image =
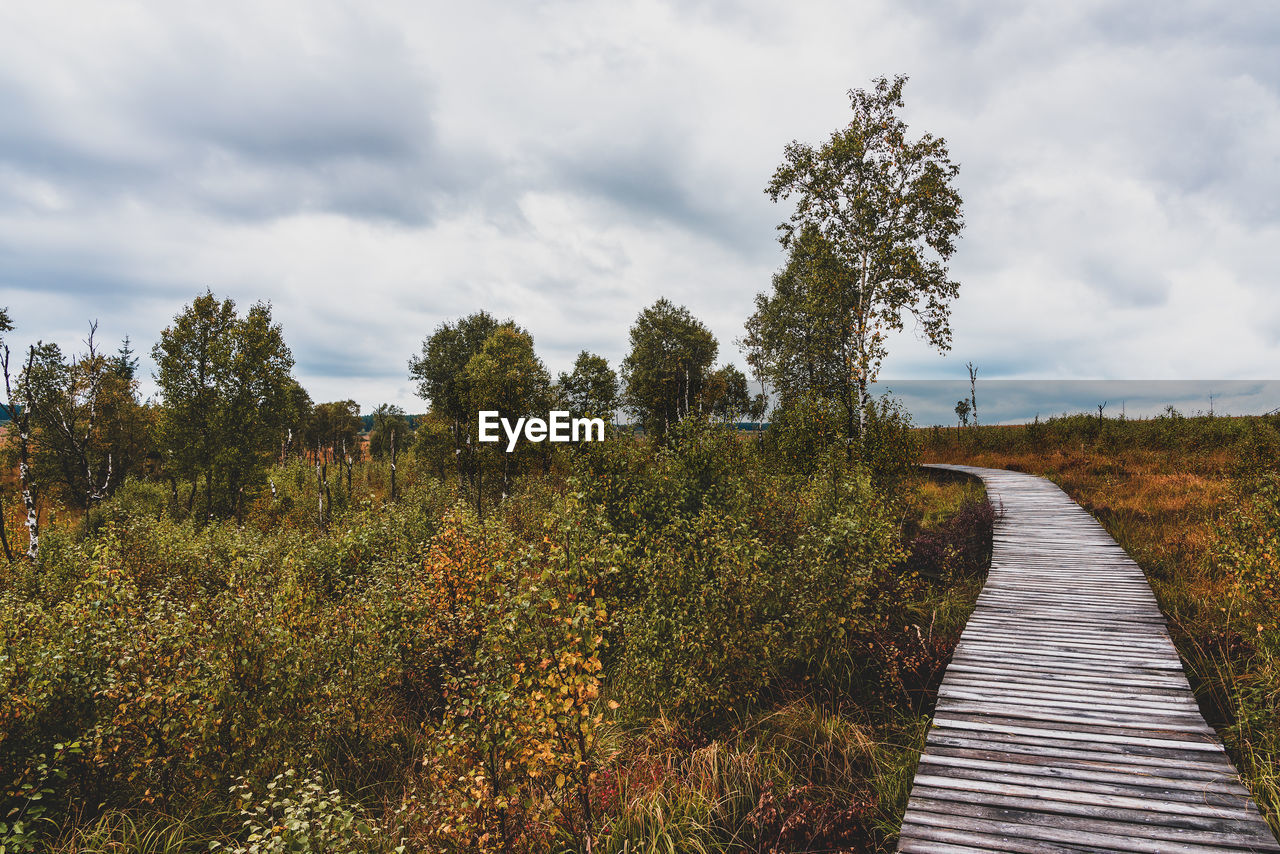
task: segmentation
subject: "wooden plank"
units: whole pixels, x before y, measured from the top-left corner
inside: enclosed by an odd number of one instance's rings
[[[1101,833],[1129,834],[1135,837],[1200,845],[1215,845],[1246,850],[1258,850],[1274,843],[1268,835],[1262,837],[1260,828],[1243,826],[1238,823],[1218,824],[1215,829],[1204,829],[1177,827],[1166,824],[1153,824],[1142,821],[1091,818],[1035,810],[960,803],[953,801],[932,801],[923,798],[917,806],[921,811],[944,815],[982,817],[1009,822],[1018,822],[1036,826],[1066,828],[1077,827]],[[913,819],[918,820],[918,813],[913,813]]]
[[[1145,770],[1084,768],[1025,762],[1012,762],[1004,758],[981,758],[947,755],[935,751],[922,757],[920,766],[933,765],[943,768],[967,769],[997,773],[1015,774],[1061,780],[1112,783],[1128,787],[1133,786],[1181,790],[1198,799],[1207,794],[1219,794],[1239,798],[1240,794],[1238,784],[1215,775],[1208,779],[1191,779],[1165,776],[1161,773],[1164,769],[1157,767]],[[948,773],[941,769],[931,773]]]
[[[1146,810],[1170,815],[1197,816],[1222,819],[1239,819],[1248,817],[1247,808],[1212,804],[1204,804],[1158,798],[1137,790],[1127,796],[1098,791],[1091,787],[1082,786],[1072,789],[1055,788],[1045,785],[1028,785],[1018,781],[1010,781],[999,775],[991,775],[986,779],[972,779],[953,774],[944,776],[917,772],[915,781],[919,784],[952,791],[954,799],[982,803],[985,795],[999,795],[1036,798],[1048,802],[1052,801],[1101,807],[1114,807],[1135,810]]]
[[[1030,793],[1010,794],[991,793],[984,797],[977,797],[963,790],[942,788],[920,785],[918,793],[913,789],[912,804],[934,801],[948,804],[946,811],[958,811],[965,805],[1017,809],[1040,814],[1058,815],[1070,820],[1104,820],[1130,824],[1140,827],[1163,827],[1226,833],[1241,833],[1244,840],[1254,847],[1262,847],[1255,840],[1262,838],[1259,834],[1267,831],[1264,823],[1254,823],[1248,814],[1243,819],[1205,815],[1176,814],[1160,811],[1157,804],[1150,804],[1150,808],[1132,808],[1073,801],[1045,799]],[[909,805],[904,824],[914,815]]]
[[[1214,733],[1197,713],[1193,718],[1185,714],[1174,716],[1157,714],[1153,712],[1135,714],[1124,711],[1101,710],[1092,712],[1076,709],[1063,709],[1038,703],[1024,704],[1009,702],[1002,698],[976,700],[958,699],[949,695],[940,699],[937,705],[938,712],[945,711],[949,718],[959,715],[998,716],[1003,719],[1020,719],[1067,724],[1074,729],[1084,725],[1091,728],[1083,731],[1096,732],[1092,727],[1105,727],[1107,732],[1123,729],[1141,730],[1145,732],[1192,733],[1201,734],[1207,739],[1214,739]]]
[[[1099,724],[1073,723],[1043,717],[1038,719],[976,714],[938,710],[935,714],[934,726],[1037,736],[1079,742],[1099,742],[1217,753],[1222,751],[1222,747],[1205,734],[1175,731],[1144,730],[1137,728],[1111,727]]]
[[[1224,768],[1220,765],[1201,767],[1188,767],[1183,764],[1172,764],[1164,760],[1138,757],[1139,761],[1127,754],[1115,754],[1096,751],[1049,751],[1030,745],[1005,744],[994,750],[988,742],[978,742],[961,745],[946,743],[946,739],[938,739],[927,756],[941,761],[950,758],[997,763],[1014,767],[1028,767],[1038,772],[1063,774],[1078,771],[1106,774],[1134,775],[1169,781],[1186,781],[1188,785],[1210,785],[1218,783],[1224,778]]]
[[[978,731],[935,729],[929,735],[930,743],[949,746],[975,747],[1013,753],[1025,753],[1044,757],[1047,764],[1058,758],[1083,758],[1100,757],[1100,761],[1107,761],[1119,764],[1160,764],[1179,768],[1199,770],[1229,775],[1234,773],[1224,753],[1198,753],[1126,742],[1104,743],[1062,739],[1048,737]]]
[[[1203,852],[1252,851],[1280,852],[1280,848],[1200,712],[1151,589],[1140,569],[1091,517],[1049,481],[1019,473],[946,466],[982,477],[992,502],[1002,509],[994,530],[991,570],[940,687],[935,717],[917,773],[897,850],[905,852],[1060,851]]]
[[[1016,854],[1078,854],[1083,851],[1094,850],[1075,845],[1067,845],[1020,838],[996,833],[983,833],[942,828],[921,824],[911,826],[909,840],[923,840],[939,844],[939,846],[928,850],[937,851],[976,850],[988,853],[995,851]]]
[[[1032,676],[1024,677],[1013,683],[983,674],[962,673],[949,681],[949,685],[968,691],[994,691],[1009,696],[1023,696],[1049,699],[1056,698],[1069,701],[1079,698],[1090,703],[1099,703],[1115,705],[1127,705],[1151,703],[1158,707],[1177,709],[1198,710],[1198,704],[1183,692],[1174,692],[1167,689],[1149,689],[1145,691],[1137,691],[1130,689],[1111,689],[1105,685],[1091,685],[1075,682],[1039,678]]]
[[[1218,781],[1215,789],[1189,788],[1179,784],[1166,785],[1154,780],[1133,775],[1109,775],[1112,780],[1098,779],[1096,775],[1077,774],[1067,777],[1046,773],[1029,773],[1024,767],[1009,771],[1001,770],[992,762],[976,768],[935,761],[927,755],[921,762],[918,774],[927,773],[933,776],[944,776],[962,786],[965,780],[1011,785],[1035,790],[1063,790],[1084,795],[1089,793],[1205,805],[1230,811],[1244,810],[1247,798],[1238,786],[1226,780]]]
[[[1074,821],[1063,827],[985,816],[968,816],[954,813],[939,814],[921,810],[914,814],[914,824],[998,835],[1015,836],[1020,839],[1085,846],[1090,850],[1133,852],[1137,854],[1216,854],[1224,849],[1247,850],[1229,835],[1211,834],[1205,841],[1197,842],[1167,838],[1152,838],[1135,832],[1123,823],[1107,832],[1096,830],[1091,822]]]

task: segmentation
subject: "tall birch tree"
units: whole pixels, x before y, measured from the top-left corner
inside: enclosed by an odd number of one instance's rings
[[[765,191],[773,201],[795,199],[794,212],[779,227],[781,245],[791,251],[803,242],[811,245],[803,251],[814,257],[835,260],[837,270],[824,270],[826,263],[814,265],[805,288],[828,316],[814,318],[826,333],[834,327],[839,346],[828,352],[840,363],[825,366],[848,377],[853,392],[844,402],[849,453],[860,440],[869,388],[885,355],[887,335],[902,330],[908,313],[927,341],[944,352],[950,347],[949,304],[958,294],[959,283],[949,278],[947,266],[962,228],[961,199],[955,183],[959,167],[951,162],[945,140],[927,133],[912,140],[900,115],[905,76],[875,79],[873,89],[849,91],[853,119],[818,147],[797,141],[791,142]]]

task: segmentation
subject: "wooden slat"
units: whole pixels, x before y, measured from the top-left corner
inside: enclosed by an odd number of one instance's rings
[[[994,532],[991,570],[940,688],[935,717],[919,767],[899,839],[898,851],[961,854],[983,851],[1042,852],[1077,851],[1172,852],[1280,852],[1280,848],[1198,708],[1150,587],[1141,570],[1090,516],[1047,480],[1019,473],[957,466],[938,466],[982,477],[992,503],[1002,510]]]

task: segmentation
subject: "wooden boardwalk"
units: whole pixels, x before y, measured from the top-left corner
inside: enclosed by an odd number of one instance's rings
[[[1046,479],[1014,472],[958,466],[940,466],[982,477],[992,502],[1005,511],[996,526],[991,572],[942,682],[934,722],[914,782],[898,845],[900,852],[1054,852],[1077,851],[1156,852],[1280,852],[1280,847],[1246,792],[1216,736],[1198,709],[1152,592],[1141,570],[1089,514]]]

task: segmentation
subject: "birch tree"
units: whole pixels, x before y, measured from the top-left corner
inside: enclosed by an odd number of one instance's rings
[[[390,497],[393,502],[397,499],[397,468],[398,456],[408,445],[412,438],[413,430],[403,409],[393,404],[383,403],[373,410],[373,425],[369,442],[370,456],[374,459],[389,461],[389,477]]]
[[[219,300],[208,291],[186,306],[151,351],[158,368],[156,378],[164,402],[159,433],[171,472],[190,481],[189,509],[193,507],[197,488],[203,480],[207,514],[242,514],[244,502],[265,480],[266,470],[280,447],[288,441],[290,426],[296,422],[297,385],[291,375],[293,359],[279,325],[272,322],[269,304],[255,303],[243,318],[238,316],[233,300]]]
[[[871,90],[849,91],[853,117],[847,127],[832,134],[829,140],[817,147],[797,141],[791,142],[765,191],[773,201],[795,199],[793,214],[779,228],[781,245],[789,250],[802,241],[823,244],[809,252],[832,255],[840,270],[809,283],[810,287],[832,291],[822,303],[840,314],[819,319],[836,327],[840,343],[833,368],[850,377],[855,399],[845,401],[847,438],[850,448],[860,440],[869,387],[885,355],[887,335],[902,330],[908,313],[927,341],[943,352],[950,347],[949,304],[958,294],[959,284],[949,278],[947,265],[962,227],[961,198],[954,184],[959,168],[951,162],[945,140],[927,133],[912,141],[899,114],[906,76],[876,79]]]
[[[618,378],[604,357],[581,350],[576,359],[571,373],[561,372],[556,383],[556,391],[558,399],[574,417],[600,417],[608,421],[613,421],[618,405]]]
[[[97,348],[97,323],[91,323],[85,351],[66,359],[57,344],[37,344],[30,357],[22,381],[31,405],[34,444],[31,452],[35,481],[54,488],[68,505],[88,509],[111,494],[128,473],[136,472],[147,450],[147,424],[138,396],[128,345],[115,357],[108,356]]]
[[[26,525],[28,532],[28,549],[25,555],[34,562],[38,557],[40,535],[38,510],[32,490],[30,458],[31,434],[31,410],[29,390],[21,379],[26,371],[17,378],[16,385],[11,370],[11,350],[4,336],[14,329],[6,308],[0,310],[0,367],[3,371],[6,397],[4,413],[9,422],[7,436],[11,442],[15,434],[19,466],[20,488],[26,514]],[[28,350],[28,369],[34,361],[36,349],[33,345]],[[6,552],[8,547],[6,534],[5,541]],[[0,526],[4,523],[0,517]]]
[[[650,435],[662,437],[668,428],[689,415],[698,404],[711,365],[715,360],[718,348],[714,335],[683,306],[678,307],[663,297],[640,313],[630,331],[631,350],[622,363],[622,375],[625,388],[624,402]]]

